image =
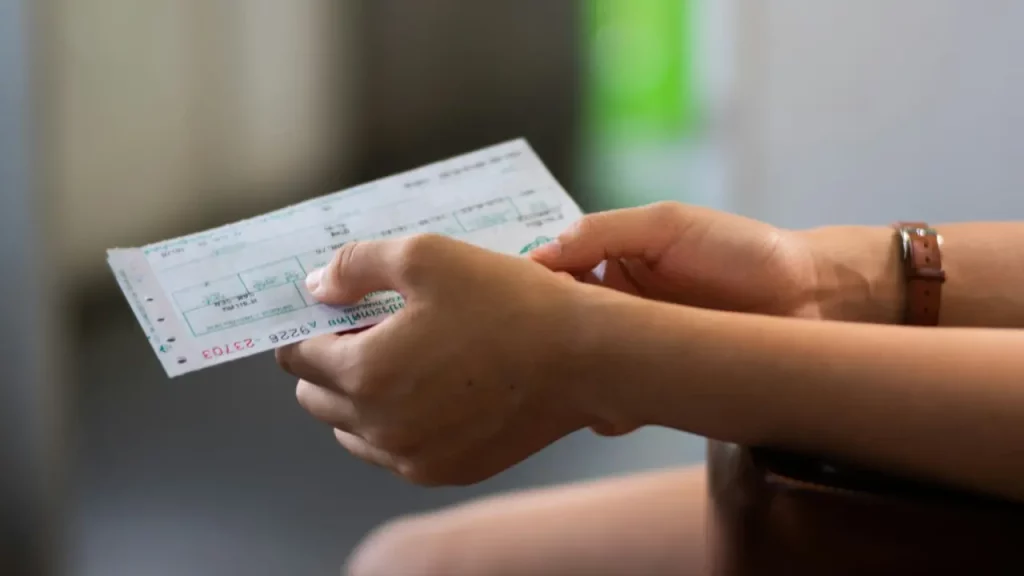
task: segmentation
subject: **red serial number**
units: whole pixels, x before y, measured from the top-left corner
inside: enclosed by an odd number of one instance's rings
[[[235,352],[240,352],[253,347],[255,342],[251,339],[247,339],[222,346],[215,346],[210,349],[203,350],[202,354],[205,359],[212,359],[224,356],[229,355]]]

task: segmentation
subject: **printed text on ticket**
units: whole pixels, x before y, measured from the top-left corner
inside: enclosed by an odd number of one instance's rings
[[[326,264],[336,249],[348,241],[387,238],[426,232],[446,234],[494,251],[519,255],[554,237],[582,215],[578,207],[546,168],[525,140],[515,140],[214,229],[137,248],[108,250],[108,261],[124,294],[168,375],[173,377],[245,357],[325,333],[346,331],[371,325],[404,307],[402,297],[392,292],[373,294],[354,306],[338,308],[315,303],[303,283],[307,273]]]

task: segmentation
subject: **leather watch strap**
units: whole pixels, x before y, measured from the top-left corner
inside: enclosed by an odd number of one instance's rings
[[[905,323],[909,325],[922,326],[937,326],[939,321],[942,287],[945,280],[945,273],[942,266],[941,249],[942,237],[924,222],[900,222],[895,225],[900,238],[905,277]]]

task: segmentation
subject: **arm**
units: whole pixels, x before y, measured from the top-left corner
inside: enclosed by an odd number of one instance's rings
[[[374,532],[358,547],[350,561],[348,571],[351,576],[403,575],[408,576],[514,576],[527,574],[609,576],[623,574],[643,574],[647,576],[701,573],[704,564],[706,483],[704,467],[659,471],[637,475],[487,498],[439,512],[393,522]]]
[[[574,357],[586,360],[574,367],[582,376],[575,401],[597,418],[621,425],[661,425],[746,445],[769,446],[829,455],[887,470],[898,471],[1024,500],[1024,374],[1024,331],[972,329],[934,329],[804,320],[711,311],[646,301],[589,287],[580,287],[591,292],[582,298],[581,335]]]
[[[943,288],[940,322],[943,326],[1006,327],[1024,327],[1024,279],[1024,223],[961,223],[935,227],[944,239],[942,251],[947,280]],[[885,227],[841,227],[820,228],[796,233],[810,250],[815,269],[816,296],[827,319],[882,323],[898,323],[902,320],[904,279],[893,229]]]

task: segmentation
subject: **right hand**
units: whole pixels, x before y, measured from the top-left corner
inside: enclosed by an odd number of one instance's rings
[[[570,273],[587,281],[646,298],[711,309],[777,315],[819,318],[822,314],[815,300],[816,275],[812,252],[800,236],[759,221],[710,209],[673,202],[660,202],[645,206],[586,215],[556,240],[533,251],[529,257],[555,271]],[[592,271],[604,263],[603,274]]]

